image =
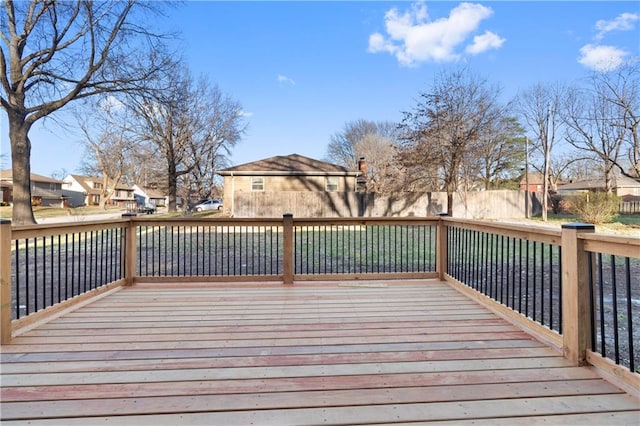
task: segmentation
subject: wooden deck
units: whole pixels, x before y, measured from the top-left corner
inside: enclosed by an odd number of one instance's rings
[[[95,424],[135,425],[250,425],[419,423],[450,424],[561,424],[636,425],[640,423],[640,400],[602,379],[592,368],[572,367],[556,352],[439,281],[407,281],[400,283],[320,283],[289,286],[275,284],[193,285],[138,285],[122,289],[27,332],[2,349],[2,424],[86,425]]]

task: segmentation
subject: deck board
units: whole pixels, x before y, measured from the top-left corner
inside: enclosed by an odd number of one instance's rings
[[[2,347],[1,417],[3,425],[28,423],[66,425],[104,423],[146,425],[181,424],[214,425],[430,423],[519,424],[640,424],[640,401],[601,378],[593,368],[571,366],[556,350],[549,348],[441,282],[416,280],[374,287],[335,283],[255,286],[139,285],[124,289],[53,320],[15,338],[11,345]]]

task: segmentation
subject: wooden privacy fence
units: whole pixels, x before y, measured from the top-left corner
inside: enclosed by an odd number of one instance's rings
[[[232,200],[225,200],[225,209],[229,210],[234,217],[250,218],[263,217],[278,217],[285,212],[293,213],[295,217],[323,218],[415,216],[420,217],[434,216],[446,211],[447,195],[443,192],[402,193],[392,196],[370,193],[342,192],[284,191],[280,192],[237,192]],[[454,194],[454,217],[471,218],[525,218],[525,191],[501,190],[490,191],[472,191]],[[529,193],[529,208],[532,212],[537,202],[534,193]]]
[[[51,315],[118,286],[146,282],[279,281],[291,286],[298,280],[390,279],[403,278],[440,278],[563,350],[565,356],[575,364],[591,363],[637,384],[640,361],[640,238],[595,235],[593,225],[569,224],[558,230],[440,217],[366,218],[296,218],[287,213],[281,218],[249,219],[126,217],[112,221],[12,227],[8,220],[0,223],[0,288],[2,344],[9,343],[12,335]]]

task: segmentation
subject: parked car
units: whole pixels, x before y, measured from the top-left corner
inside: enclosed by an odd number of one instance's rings
[[[152,214],[156,212],[156,206],[150,203],[146,203],[142,205],[138,205],[137,209],[138,213],[147,214]]]
[[[199,212],[209,210],[222,210],[223,207],[222,200],[210,199],[197,204],[193,209],[194,211]]]

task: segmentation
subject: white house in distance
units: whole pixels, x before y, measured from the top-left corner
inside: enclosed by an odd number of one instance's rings
[[[148,205],[150,204],[156,207],[164,207],[166,204],[166,196],[159,191],[134,184],[132,188],[133,188],[133,193],[138,205]]]

